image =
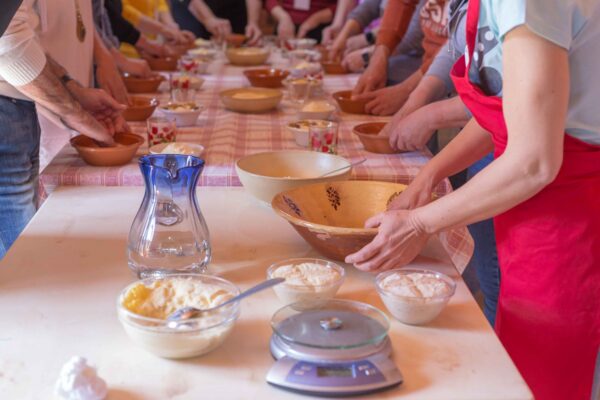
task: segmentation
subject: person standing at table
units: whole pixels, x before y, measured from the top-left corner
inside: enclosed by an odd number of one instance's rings
[[[600,59],[600,2],[583,0],[565,1],[523,0],[517,1],[470,0],[467,18],[467,52],[454,66],[452,76],[459,95],[474,117],[453,142],[427,164],[417,178],[437,180],[463,168],[493,149],[495,160],[459,190],[413,210],[391,210],[371,218],[366,226],[378,227],[379,233],[372,242],[345,260],[365,271],[399,267],[411,261],[432,234],[493,216],[502,278],[495,331],[536,397],[541,400],[590,399],[596,358],[600,344],[600,166],[600,115],[595,108],[600,101],[600,82],[595,75]],[[409,190],[404,196],[416,195]]]
[[[78,18],[74,3],[71,9],[50,7],[41,0],[24,0],[16,12],[0,39],[0,257],[1,259],[36,211],[39,161],[40,130],[36,108],[36,103],[57,116],[71,128],[104,143],[111,144],[113,140],[106,126],[119,124],[122,107],[102,90],[84,88],[72,79],[63,68],[44,52],[36,32],[40,32],[41,37],[49,40],[56,33],[53,23],[59,14],[71,15],[79,29],[74,29],[69,33],[83,38],[87,31]],[[38,21],[44,22],[47,29],[36,30]],[[54,36],[54,41],[61,42],[64,37]]]
[[[280,39],[285,40],[293,38],[311,38],[321,42],[323,30],[333,21],[336,10],[337,0],[266,0],[265,5],[266,8],[277,23],[277,35]]]
[[[259,27],[259,20],[262,7],[261,0],[169,0],[173,16],[182,29],[190,30],[198,37],[205,39],[214,38],[218,41],[222,41],[226,36],[232,33],[243,34],[247,37],[250,44],[256,43],[261,37],[262,33]]]

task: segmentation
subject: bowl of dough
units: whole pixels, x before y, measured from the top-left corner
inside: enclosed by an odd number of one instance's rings
[[[286,281],[279,285],[273,287],[276,294],[281,301],[286,304],[294,303],[298,306],[306,305],[310,304],[312,306],[319,302],[323,302],[334,297],[344,281],[345,276],[345,272],[344,268],[332,262],[325,260],[310,258],[297,258],[278,262],[270,266],[267,271],[267,275],[268,279],[277,278],[284,278]]]
[[[415,325],[425,324],[433,320],[439,315],[455,292],[456,284],[454,280],[445,274],[436,271],[412,268],[403,268],[379,273],[375,280],[377,290],[388,311],[398,320],[406,324]]]
[[[263,48],[255,47],[241,47],[239,48],[228,48],[225,53],[226,57],[232,65],[241,66],[250,66],[261,65],[266,63],[270,55],[269,50]]]
[[[250,88],[244,88],[230,89],[220,92],[220,98],[225,107],[230,110],[243,113],[260,113],[267,112],[276,108],[280,102],[283,96],[282,90],[266,88],[248,87]]]
[[[167,320],[168,316],[180,308],[189,306],[201,309],[214,307],[238,295],[240,291],[234,284],[220,277],[202,274],[175,274],[148,278],[137,281],[125,287],[116,300],[118,317],[127,335],[135,344],[160,357],[174,359],[196,357],[214,350],[223,343],[231,331],[240,313],[239,300],[211,312],[204,313],[197,317],[177,322]]]

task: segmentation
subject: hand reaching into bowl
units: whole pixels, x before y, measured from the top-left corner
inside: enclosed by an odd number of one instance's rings
[[[247,44],[251,46],[252,46],[256,45],[262,36],[262,32],[261,30],[256,23],[248,23],[248,24],[245,29],[245,35],[248,39],[247,40]]]

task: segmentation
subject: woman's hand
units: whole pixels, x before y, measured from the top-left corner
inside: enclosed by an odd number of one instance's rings
[[[352,52],[345,56],[342,62],[342,66],[347,70],[351,72],[361,72],[365,70],[365,62],[363,58],[363,54],[364,50],[363,49]]]
[[[420,227],[420,223],[416,219],[415,215],[412,211],[401,210],[383,212],[367,220],[365,228],[378,228],[378,232],[373,241],[357,252],[346,257],[345,262],[354,264],[356,268],[365,271],[379,271],[402,267],[415,259],[425,245],[429,237]]]
[[[345,51],[347,54],[356,50],[361,49],[362,49],[369,46],[369,44],[366,39],[365,35],[361,33],[362,34],[355,35],[349,38],[345,42]]]
[[[278,22],[277,27],[277,35],[280,40],[285,41],[291,39],[295,37],[295,26],[290,16],[286,12],[286,16],[282,17]]]
[[[408,186],[408,187],[393,199],[389,204],[387,208],[388,211],[397,210],[411,210],[426,205],[432,201],[432,196],[435,183],[432,177],[420,173]]]
[[[371,92],[384,87],[387,81],[387,63],[389,50],[384,46],[377,46],[370,59],[369,65],[365,72],[360,77],[353,91],[353,95],[358,95]]]
[[[232,33],[231,25],[229,21],[225,19],[215,17],[211,17],[213,18],[208,19],[206,25],[207,30],[213,35],[218,42],[224,40],[226,36]]]
[[[262,36],[262,32],[258,25],[255,23],[248,23],[248,24],[245,29],[245,35],[247,38],[249,46],[250,45],[254,45],[259,41]]]
[[[389,124],[388,133],[390,138],[389,140],[390,146],[394,149],[402,151],[416,151],[424,149],[435,131],[430,125],[431,116],[427,112],[427,108],[422,108],[410,114],[397,120],[394,118]]]

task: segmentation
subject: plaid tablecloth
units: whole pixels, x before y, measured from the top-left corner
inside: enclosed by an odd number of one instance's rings
[[[246,155],[273,150],[299,149],[292,134],[285,129],[286,123],[295,119],[296,108],[284,98],[277,110],[266,114],[240,114],[225,109],[219,98],[219,92],[225,89],[250,86],[242,73],[244,68],[232,66],[219,59],[210,68],[202,88],[197,94],[197,99],[205,108],[195,127],[179,128],[176,141],[199,143],[206,147],[204,157],[206,164],[201,176],[200,185],[209,186],[241,186],[234,167],[236,160]],[[366,162],[353,168],[352,179],[378,180],[408,184],[430,158],[430,154],[422,152],[413,152],[396,155],[380,155],[366,152],[358,139],[352,132],[352,127],[363,122],[389,120],[384,117],[348,114],[339,111],[336,116],[340,124],[338,154],[352,161],[367,158]],[[50,193],[54,187],[61,185],[142,186],[143,180],[136,159],[126,165],[117,167],[97,167],[86,165],[68,143],[46,168],[40,176],[44,192]],[[466,229],[457,229],[441,235],[441,239],[457,267],[462,270],[472,255],[473,243]],[[327,75],[323,81],[326,94],[352,88],[357,79],[357,75]],[[134,132],[146,137],[146,123],[129,123]],[[448,181],[444,181],[436,190],[441,195],[452,191]],[[161,101],[168,102],[169,93],[165,91],[156,96]],[[277,56],[272,64],[285,67],[285,61]],[[138,150],[138,155],[147,154],[149,148],[145,145]]]

